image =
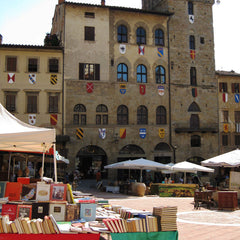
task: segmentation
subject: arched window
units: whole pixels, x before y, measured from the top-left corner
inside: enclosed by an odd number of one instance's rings
[[[156,29],[155,32],[155,45],[160,46],[164,46],[164,34],[163,30],[159,29]]]
[[[74,106],[73,124],[76,125],[86,125],[86,107],[82,104],[78,104]]]
[[[155,71],[156,83],[158,83],[165,84],[166,82],[165,68],[162,66],[160,65],[156,67]]]
[[[128,82],[128,68],[126,64],[122,63],[120,63],[117,67],[117,81],[124,82]]]
[[[128,41],[128,34],[127,27],[125,25],[121,25],[119,26],[118,27],[118,42],[121,43],[127,43]]]
[[[107,106],[106,106],[102,104],[101,104],[97,106],[96,111],[96,125],[107,125],[108,123],[108,110]]]
[[[138,27],[136,31],[137,43],[138,45],[145,44],[146,44],[146,32],[144,28],[140,27],[139,28]]]
[[[201,137],[197,135],[193,135],[192,137],[191,135],[191,147],[200,147],[201,145]]]
[[[147,83],[147,70],[145,66],[141,64],[137,66],[137,83]]]
[[[160,125],[161,124],[165,124],[167,123],[166,108],[163,106],[158,106],[156,110],[156,124]]]
[[[195,50],[195,37],[192,35],[190,35],[189,38],[189,47],[191,50]]]
[[[137,110],[137,124],[148,124],[148,109],[144,106],[142,105],[138,107]]]
[[[117,124],[120,125],[127,125],[128,123],[128,108],[124,105],[120,105],[117,110]]]
[[[192,114],[190,120],[190,128],[195,129],[199,129],[200,126],[199,117],[197,114]]]
[[[196,68],[195,67],[191,67],[190,70],[190,83],[192,86],[196,86],[197,85],[196,72]]]
[[[201,112],[201,111],[197,103],[196,102],[192,102],[188,109],[188,112]]]

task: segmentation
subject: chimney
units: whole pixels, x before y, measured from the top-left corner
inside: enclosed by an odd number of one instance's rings
[[[104,6],[105,6],[105,0],[101,0],[101,5]]]
[[[3,38],[1,34],[0,35],[0,46],[2,44],[2,40]]]
[[[64,0],[58,0],[58,4],[64,3],[66,1]]]

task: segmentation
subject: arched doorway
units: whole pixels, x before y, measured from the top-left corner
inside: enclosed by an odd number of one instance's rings
[[[117,160],[119,162],[128,160],[132,160],[144,157],[145,153],[143,149],[140,147],[136,145],[132,144],[127,144],[129,145],[125,145],[119,152],[119,156]],[[140,174],[140,170],[134,170],[132,169],[131,171],[127,169],[118,169],[117,178],[120,181],[125,181],[130,178],[134,179],[138,179]],[[143,170],[143,176],[145,173],[144,172]]]
[[[96,174],[97,171],[100,170],[102,174],[102,178],[106,178],[107,177],[105,171],[103,171],[105,164],[106,166],[107,160],[107,156],[104,150],[101,148],[97,146],[93,145],[89,145],[80,149],[76,157],[79,161],[78,165],[78,169],[82,178],[92,179],[95,178]]]
[[[162,142],[158,144],[157,144],[155,148],[154,149],[155,156],[154,159],[155,161],[163,164],[167,164],[171,162],[171,157],[172,153],[171,149],[167,143]],[[159,154],[162,156],[157,156]]]

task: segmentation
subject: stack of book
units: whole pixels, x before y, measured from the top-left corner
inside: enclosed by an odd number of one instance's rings
[[[30,220],[29,217],[21,217],[17,218],[13,221],[10,221],[9,217],[8,215],[4,215],[0,217],[0,233],[4,233],[23,234],[59,234],[60,232],[59,228],[56,222],[56,221],[52,215],[46,216],[42,219],[39,218]]]
[[[153,215],[158,217],[158,223],[159,231],[177,231],[177,222],[176,224],[177,216],[177,207],[175,206],[168,206],[166,207],[154,207],[153,210]]]

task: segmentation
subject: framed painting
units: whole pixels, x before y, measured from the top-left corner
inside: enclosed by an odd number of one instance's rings
[[[53,201],[66,201],[67,187],[67,185],[65,184],[51,184],[50,189],[50,200]]]

